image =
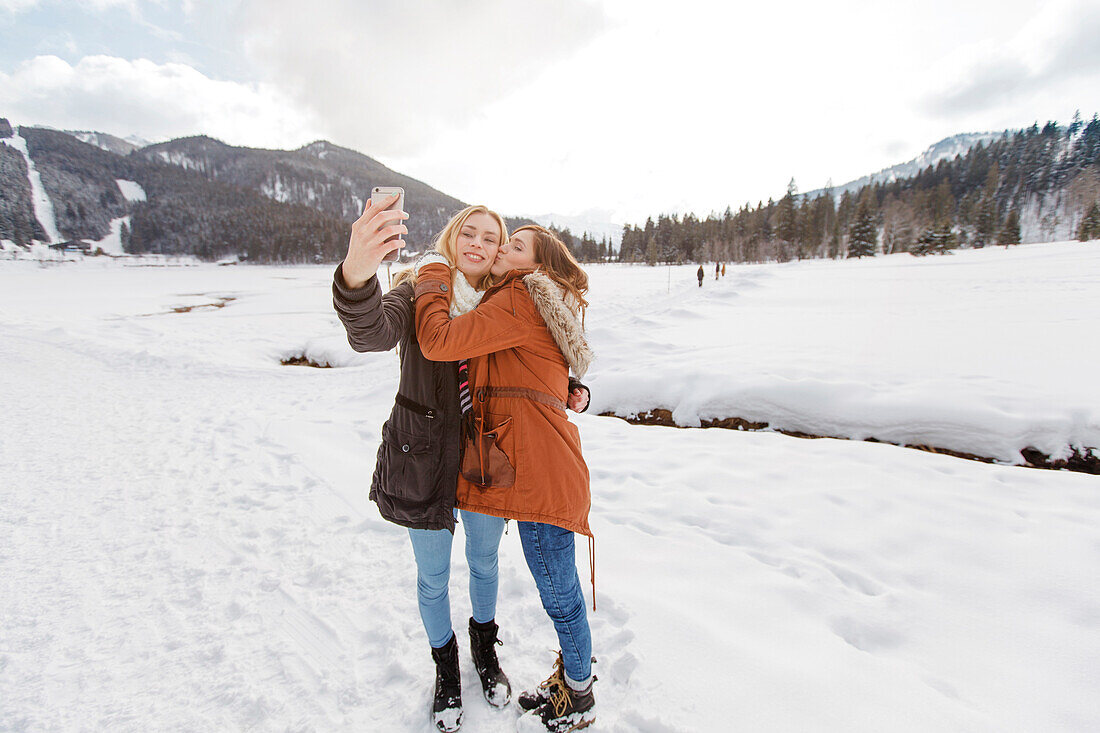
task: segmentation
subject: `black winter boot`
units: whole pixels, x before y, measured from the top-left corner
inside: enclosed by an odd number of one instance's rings
[[[493,619],[483,624],[475,621],[471,616],[469,623],[469,633],[472,655],[481,683],[484,696],[488,703],[495,708],[503,708],[511,701],[511,687],[507,677],[500,668],[495,646],[503,643],[497,637],[499,628]]]
[[[432,711],[432,720],[438,730],[448,733],[459,730],[462,720],[461,687],[457,639],[453,636],[443,648],[432,648],[432,656],[436,666],[435,690]]]

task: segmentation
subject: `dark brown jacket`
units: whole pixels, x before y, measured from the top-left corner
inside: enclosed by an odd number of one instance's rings
[[[400,377],[397,398],[383,429],[369,496],[376,503],[383,518],[402,526],[421,529],[447,529],[453,532],[460,445],[459,438],[460,428],[456,361],[431,361],[425,358],[416,340],[412,283],[405,283],[382,295],[377,277],[373,277],[360,289],[348,289],[338,266],[332,287],[334,307],[347,332],[349,343],[358,352],[387,351],[399,345]]]

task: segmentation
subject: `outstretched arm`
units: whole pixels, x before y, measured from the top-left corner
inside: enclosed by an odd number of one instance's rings
[[[421,268],[416,287],[416,316],[417,338],[422,352],[426,358],[437,361],[452,361],[484,355],[521,345],[532,337],[535,323],[513,309],[510,294],[502,290],[485,300],[471,312],[451,319],[449,314],[450,292],[450,269],[443,264],[428,264]],[[525,296],[529,308],[534,308]]]
[[[334,307],[347,332],[350,345],[358,352],[385,351],[393,348],[408,331],[414,316],[409,293],[397,294],[392,291],[382,296],[376,273],[384,257],[404,243],[394,237],[408,232],[402,221],[408,217],[404,212],[384,209],[393,199],[375,203],[372,199],[366,206],[362,215],[353,225],[347,255],[335,271],[332,289]]]
[[[355,351],[362,352],[388,351],[397,345],[410,328],[414,317],[411,288],[403,286],[382,295],[378,277],[373,274],[361,288],[350,288],[343,277],[342,268],[338,267],[335,272],[332,289],[334,308],[346,330],[349,343]]]

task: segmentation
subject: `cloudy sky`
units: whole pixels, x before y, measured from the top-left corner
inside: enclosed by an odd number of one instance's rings
[[[557,0],[551,3],[510,0],[82,0],[0,0],[0,115],[24,123],[160,139],[202,133],[242,146],[296,148],[320,137],[360,151],[468,202],[483,202],[510,215],[607,210],[616,221],[635,221],[664,210],[708,212],[781,195],[792,176],[802,191],[842,182],[913,157],[935,141],[959,132],[998,130],[1100,111],[1100,0],[1000,1],[924,0],[757,3],[629,0]]]

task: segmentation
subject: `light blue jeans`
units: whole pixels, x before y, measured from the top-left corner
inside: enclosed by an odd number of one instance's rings
[[[445,529],[438,530],[408,529],[417,567],[417,598],[420,613],[431,647],[440,648],[448,644],[453,635],[448,591],[453,534]],[[474,620],[481,623],[494,620],[498,588],[498,551],[505,524],[505,519],[461,510],[460,523],[465,535],[465,552],[469,568],[469,589]]]
[[[586,607],[576,567],[574,533],[551,524],[517,521],[524,555],[537,587],[545,610],[553,622],[561,648],[565,673],[574,682],[585,683],[591,675],[591,634],[586,614]]]

